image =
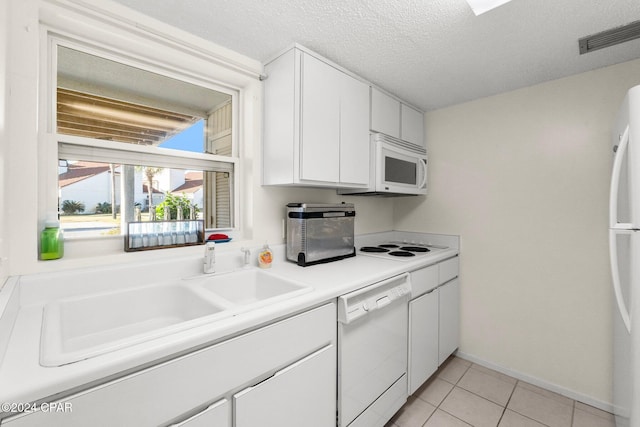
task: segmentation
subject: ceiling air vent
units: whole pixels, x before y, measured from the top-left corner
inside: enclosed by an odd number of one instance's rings
[[[626,25],[608,30],[579,39],[579,48],[580,54],[584,54],[596,50],[608,47],[635,39],[640,38],[640,20]]]

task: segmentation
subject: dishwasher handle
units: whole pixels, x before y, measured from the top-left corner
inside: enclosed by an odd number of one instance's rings
[[[338,299],[338,321],[343,324],[348,324],[360,318],[385,307],[399,299],[408,299],[411,293],[410,273],[404,273],[341,296]]]

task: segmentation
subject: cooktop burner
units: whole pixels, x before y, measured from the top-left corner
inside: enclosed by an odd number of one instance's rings
[[[399,251],[395,251],[389,252],[389,254],[387,255],[398,257],[414,257],[415,255],[414,253],[406,251],[400,250]]]
[[[382,253],[389,252],[389,249],[383,248],[385,247],[375,246],[367,246],[359,248],[361,249],[359,250],[363,252],[376,253]]]
[[[448,249],[444,246],[411,242],[388,241],[377,242],[369,243],[369,245],[360,247],[359,252],[364,255],[381,258],[393,259],[399,261],[408,261],[416,259],[419,257],[432,255],[440,249]]]
[[[429,249],[425,247],[415,246],[403,246],[399,248],[402,251],[417,252],[422,253],[431,251]]]

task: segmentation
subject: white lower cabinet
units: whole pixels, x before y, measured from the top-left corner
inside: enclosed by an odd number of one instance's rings
[[[409,327],[409,381],[408,386],[410,396],[439,368],[439,357],[438,347],[439,333],[438,329],[439,321],[439,289],[437,288],[409,302],[409,314],[410,318]]]
[[[230,403],[226,398],[208,407],[204,410],[181,422],[172,425],[169,427],[223,427],[231,425],[230,410]]]
[[[330,303],[211,346],[144,369],[92,388],[56,399],[56,401],[72,405],[72,412],[36,412],[18,415],[1,421],[3,427],[37,427],[131,426],[137,427],[169,425],[229,427],[232,413],[230,402],[235,394],[251,385],[255,385],[247,395],[246,406],[250,407],[251,395],[267,395],[272,392],[271,400],[279,403],[280,416],[298,411],[297,407],[305,402],[306,406],[296,417],[312,407],[314,417],[335,420],[336,408],[335,386],[336,370],[336,304]],[[267,415],[258,419],[241,419],[241,426],[280,427],[282,423],[269,424],[264,422]],[[270,378],[259,385],[255,383],[266,378]],[[307,403],[305,396],[314,396]]]
[[[460,313],[458,272],[459,266],[459,257],[454,257],[432,266],[411,272],[412,290],[413,299],[409,303],[409,327],[408,390],[410,395],[416,391],[459,346],[459,335]]]
[[[294,364],[278,372],[272,377],[256,385],[243,390],[234,396],[234,427],[260,427],[264,426],[283,427],[325,427],[335,424],[336,418],[335,406],[336,396],[335,377],[328,374],[336,371],[336,351],[335,346],[329,345]]]
[[[456,278],[444,284],[439,287],[439,364],[442,364],[459,346],[460,305],[459,300],[459,280]]]

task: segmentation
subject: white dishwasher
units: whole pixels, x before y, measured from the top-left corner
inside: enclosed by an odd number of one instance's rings
[[[408,301],[411,291],[410,275],[405,273],[341,296],[338,301],[338,427],[369,427],[384,426],[387,422],[407,400]]]

